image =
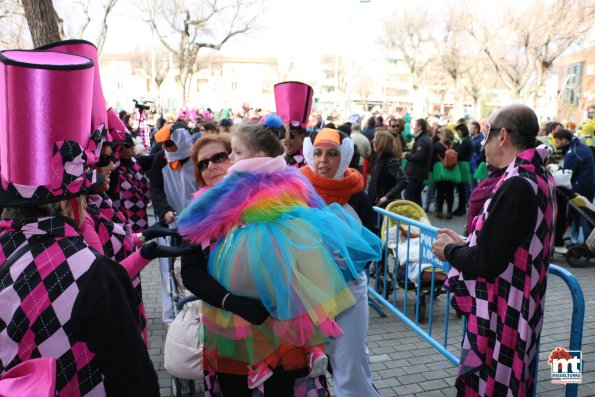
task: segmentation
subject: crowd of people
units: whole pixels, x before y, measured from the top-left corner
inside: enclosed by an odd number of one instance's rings
[[[151,147],[139,141],[126,113],[105,108],[97,60],[97,48],[87,41],[73,40],[50,44],[34,51],[2,51],[0,97],[1,220],[0,230],[0,376],[26,365],[50,366],[48,387],[59,395],[159,396],[159,383],[147,351],[147,334],[140,273],[152,260],[159,259],[163,287],[161,320],[168,326],[175,317],[168,285],[171,257],[180,257],[181,282],[201,300],[202,374],[207,396],[289,396],[328,395],[327,370],[337,396],[379,396],[372,379],[367,346],[368,304],[366,267],[383,256],[373,206],[385,207],[394,200],[410,200],[443,220],[467,215],[466,240],[450,229],[441,229],[433,248],[436,256],[452,265],[447,285],[453,293],[452,307],[469,319],[456,386],[460,395],[532,395],[547,270],[555,245],[562,247],[567,221],[566,200],[554,190],[566,179],[568,190],[592,202],[595,194],[595,166],[592,150],[575,133],[576,126],[549,123],[540,128],[535,112],[522,104],[499,108],[484,123],[462,119],[452,124],[424,118],[351,116],[323,121],[321,115],[310,115],[314,93],[310,85],[285,81],[274,86],[276,109],[271,114],[245,108],[242,120],[185,110],[171,120],[160,119],[150,135]],[[158,221],[149,220],[150,205]]]

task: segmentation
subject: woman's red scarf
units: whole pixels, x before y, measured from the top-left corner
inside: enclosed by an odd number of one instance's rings
[[[345,205],[353,195],[362,190],[364,186],[363,177],[357,170],[350,168],[346,169],[343,179],[337,179],[322,177],[315,173],[310,167],[306,165],[299,170],[307,177],[314,187],[317,193],[324,199],[327,204],[331,204],[335,202],[339,203],[341,205]]]

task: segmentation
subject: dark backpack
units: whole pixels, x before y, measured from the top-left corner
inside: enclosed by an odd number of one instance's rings
[[[445,168],[449,168],[448,169],[456,167],[458,163],[458,155],[457,151],[452,148],[445,145],[444,145],[446,149],[444,156],[445,157],[441,159]]]

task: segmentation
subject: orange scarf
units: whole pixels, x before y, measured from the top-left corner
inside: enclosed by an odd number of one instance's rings
[[[317,174],[307,165],[299,169],[310,181],[319,195],[324,199],[327,204],[331,204],[336,202],[342,205],[346,204],[352,196],[362,190],[364,185],[363,181],[363,177],[357,170],[350,168],[346,169],[343,179],[335,179],[322,177]]]

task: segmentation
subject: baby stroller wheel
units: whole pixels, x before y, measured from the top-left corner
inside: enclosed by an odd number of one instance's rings
[[[572,267],[579,268],[584,268],[590,266],[590,259],[595,255],[584,245],[574,245],[567,250],[566,257],[568,262]]]

